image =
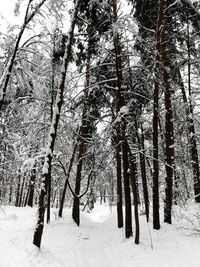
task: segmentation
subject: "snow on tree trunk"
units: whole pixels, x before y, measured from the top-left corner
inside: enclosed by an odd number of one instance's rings
[[[60,82],[58,88],[55,106],[49,134],[48,143],[46,149],[45,161],[43,167],[43,175],[39,200],[38,216],[38,220],[34,234],[33,240],[33,244],[40,248],[41,244],[42,235],[44,226],[44,218],[46,206],[46,198],[48,183],[48,181],[51,177],[51,163],[52,161],[54,148],[57,132],[63,100],[63,98],[65,83],[66,74],[68,69],[73,41],[74,31],[80,0],[78,0],[75,5],[74,9],[74,13],[72,18],[71,25],[68,35],[68,39],[62,65],[61,72]]]

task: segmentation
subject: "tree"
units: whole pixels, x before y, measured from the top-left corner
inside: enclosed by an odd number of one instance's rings
[[[74,30],[78,12],[78,8],[81,1],[77,0],[74,6],[74,13],[71,22],[71,27],[69,31],[69,36],[64,56],[62,65],[60,81],[57,94],[55,106],[53,114],[53,117],[49,134],[49,138],[46,150],[45,160],[43,168],[43,175],[40,194],[39,200],[38,215],[38,222],[34,234],[33,240],[33,244],[40,248],[41,244],[42,235],[44,226],[44,218],[46,202],[45,199],[47,191],[48,179],[52,178],[51,177],[51,165],[56,137],[60,116],[61,108],[62,106],[66,74],[68,69],[72,47],[73,42]]]
[[[160,39],[160,45],[161,59],[163,74],[163,80],[165,88],[165,140],[166,144],[165,149],[166,165],[165,163],[166,173],[166,181],[165,198],[164,217],[164,221],[171,224],[171,219],[172,199],[172,192],[174,172],[174,148],[173,125],[173,114],[171,101],[172,101],[171,94],[172,96],[172,91],[170,85],[170,78],[168,70],[169,66],[169,62],[168,58],[167,49],[166,39],[169,33],[167,32],[165,14],[165,10],[166,6],[165,0],[161,0],[159,4],[160,8],[159,9],[161,20],[161,25],[162,29]]]
[[[135,127],[138,144],[138,146],[140,153],[139,152],[140,159],[141,175],[142,179],[143,193],[144,198],[145,210],[147,222],[149,222],[149,199],[147,183],[146,167],[145,158],[145,154],[144,139],[144,135],[142,125],[141,128],[142,133],[141,140],[140,139],[138,131],[137,121],[135,119]]]
[[[117,130],[118,145],[119,145],[121,141],[122,154],[123,164],[123,180],[124,184],[125,202],[125,234],[126,238],[128,238],[133,235],[132,234],[132,225],[131,202],[130,190],[129,179],[129,175],[128,171],[129,167],[128,153],[128,149],[126,141],[126,122],[124,118],[122,118],[122,121],[118,123]],[[116,100],[115,98],[117,116],[119,116],[120,111],[123,106],[124,102],[122,96],[122,84],[123,80],[122,71],[122,63],[121,52],[120,39],[117,31],[113,31],[113,37],[115,56],[116,71],[117,81],[117,85]],[[113,17],[113,22],[116,23],[117,21],[117,4],[115,0],[112,1]],[[119,201],[121,202],[120,196],[121,192],[119,191],[118,190],[119,196],[118,202]],[[119,186],[120,181],[118,181],[118,189],[120,189]],[[118,154],[121,151],[117,151]],[[120,135],[121,133],[121,137],[120,139]],[[120,162],[117,164],[121,164]]]
[[[156,54],[155,73],[154,94],[153,115],[153,228],[158,230],[160,227],[159,205],[159,164],[158,151],[159,147],[158,140],[158,132],[159,110],[159,70],[160,54],[161,50],[160,49],[162,22],[161,9],[160,11],[161,5],[159,1],[157,24],[156,31]]]
[[[20,42],[22,38],[24,32],[28,25],[39,11],[42,6],[46,1],[47,0],[43,0],[38,4],[34,7],[32,12],[30,12],[31,7],[32,9],[32,4],[33,0],[29,0],[26,10],[23,24],[17,38],[15,45],[14,50],[11,57],[8,62],[6,68],[5,68],[0,81],[0,87],[2,91],[2,93],[0,101],[0,110],[1,110],[3,105],[6,92],[10,79],[12,72],[13,67],[18,50]]]

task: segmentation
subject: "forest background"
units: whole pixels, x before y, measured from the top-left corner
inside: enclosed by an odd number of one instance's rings
[[[37,222],[33,236],[33,244],[40,248],[43,232],[44,222],[50,223],[52,209],[57,208],[57,217],[62,217],[64,207],[72,207],[72,217],[77,226],[81,225],[80,210],[91,212],[97,202],[101,203],[106,202],[111,206],[116,206],[116,227],[125,229],[125,238],[133,236],[137,245],[140,241],[140,213],[145,214],[147,223],[152,222],[153,229],[159,230],[164,218],[165,223],[172,224],[173,208],[184,208],[188,205],[193,205],[196,213],[190,219],[193,224],[199,221],[198,210],[200,201],[199,140],[199,58],[200,6],[198,1],[179,0],[121,1],[110,0],[88,1],[67,1],[30,0],[26,1],[11,1],[14,5],[1,12],[0,43],[0,91],[0,200],[2,205],[38,207]],[[133,218],[136,224],[132,229]],[[199,232],[199,225],[194,228]],[[13,7],[15,16],[12,15]]]

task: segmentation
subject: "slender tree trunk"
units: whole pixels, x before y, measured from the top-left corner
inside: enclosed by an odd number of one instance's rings
[[[166,0],[160,0],[160,8],[161,24],[162,28],[161,33],[161,41],[160,45],[161,55],[161,60],[163,72],[163,78],[165,89],[165,139],[166,145],[165,152],[166,162],[165,166],[166,170],[166,178],[165,183],[166,181],[165,195],[164,218],[164,222],[171,224],[171,218],[172,202],[173,194],[172,190],[173,186],[174,168],[174,147],[173,124],[173,115],[171,99],[172,96],[170,84],[170,78],[168,70],[169,68],[168,61],[168,57],[166,43],[167,33],[166,34],[165,16]]]
[[[18,176],[18,181],[17,188],[16,197],[15,206],[18,207],[19,207],[19,203],[20,189],[21,181],[21,177],[20,170]]]
[[[123,220],[122,197],[122,172],[121,151],[121,129],[120,122],[117,122],[116,125],[116,145],[117,143],[116,152],[117,174],[117,218],[118,228],[122,228],[124,223]],[[116,83],[118,90],[116,91],[115,100],[115,106],[116,114],[117,116],[119,112],[121,107],[121,85],[122,73],[117,70],[117,68],[116,67],[117,80],[117,85]],[[113,32],[114,36],[115,55],[116,59],[116,66],[117,66],[118,62],[117,61],[121,59],[117,59],[119,52],[120,51],[116,51],[120,49],[119,44],[119,39],[118,34],[114,33]],[[113,22],[116,23],[117,19],[117,5],[115,0],[112,1],[113,13]]]
[[[47,215],[46,219],[47,225],[50,221],[50,217],[51,203],[51,172],[50,172],[48,177],[47,184]]]
[[[117,123],[116,130],[116,159],[117,177],[117,218],[118,228],[122,228],[123,226],[123,217],[122,200],[122,178],[121,161],[121,147],[120,142],[121,138],[120,135],[120,127],[119,123]],[[117,105],[116,106],[116,112],[119,112]],[[118,103],[118,101],[115,102]]]
[[[132,216],[131,199],[130,188],[129,165],[128,152],[128,148],[126,140],[126,134],[125,136],[126,131],[126,128],[125,123],[122,128],[122,139],[123,137],[122,144],[122,149],[123,167],[123,175],[124,185],[125,203],[125,237],[128,238],[133,235],[132,232]]]
[[[51,82],[51,101],[50,105],[51,119],[51,123],[53,119],[53,109],[56,95],[55,92],[55,85],[54,81],[55,75],[55,62],[53,56],[54,58],[55,50],[55,34],[54,37],[54,45],[53,50],[52,65]],[[48,183],[47,188],[47,216],[46,220],[48,224],[50,221],[51,202],[51,172],[49,175],[49,178],[47,182]]]
[[[40,248],[44,225],[44,220],[46,201],[47,188],[48,184],[48,180],[50,177],[51,169],[51,165],[57,132],[63,100],[64,89],[65,85],[65,80],[70,60],[71,53],[73,42],[74,30],[76,22],[80,0],[77,0],[74,7],[74,12],[68,36],[69,36],[67,43],[61,71],[61,76],[57,94],[55,108],[54,107],[53,119],[51,123],[51,126],[49,134],[49,138],[46,151],[45,160],[43,168],[43,174],[41,190],[39,200],[38,216],[38,220],[33,239],[33,244]]]
[[[140,196],[139,191],[138,176],[137,158],[136,153],[131,153],[131,152],[130,150],[132,162],[134,173],[136,187],[137,197],[137,202],[139,206],[140,203]],[[135,136],[132,136],[132,141],[131,139],[133,146],[137,147],[136,140]]]
[[[29,185],[26,181],[25,190],[25,191],[23,195],[23,199],[22,206],[25,207],[27,205],[29,193],[30,189],[29,191]]]
[[[153,228],[158,230],[160,227],[159,203],[159,161],[158,152],[159,148],[158,139],[158,135],[159,113],[159,76],[160,54],[160,50],[161,32],[162,28],[161,27],[163,23],[162,10],[162,5],[160,0],[159,2],[157,19],[156,36],[156,56],[155,71],[154,92],[153,117]]]
[[[179,195],[179,182],[180,178],[177,174],[176,167],[174,164],[174,180],[173,195],[173,201],[174,205],[178,205]]]
[[[148,190],[147,183],[146,170],[144,146],[144,140],[140,139],[139,135],[138,134],[138,129],[136,119],[135,121],[135,129],[138,142],[138,145],[140,153],[139,152],[140,159],[141,173],[143,189],[143,194],[145,206],[145,211],[147,223],[149,220],[149,201]]]
[[[35,186],[36,172],[36,165],[35,163],[31,172],[30,182],[29,189],[28,199],[27,204],[28,202],[28,206],[33,207],[33,203],[34,193]]]
[[[26,174],[25,172],[23,178],[22,182],[21,189],[19,197],[19,205],[18,203],[19,207],[21,207],[23,203],[22,199],[23,200],[24,186],[26,178]]]
[[[12,200],[13,190],[13,186],[12,181],[10,185],[9,198],[9,204],[12,204]]]
[[[194,187],[195,201],[198,203],[200,203],[200,177],[199,160],[197,147],[195,130],[194,123],[194,118],[192,100],[191,81],[191,67],[190,44],[190,37],[189,24],[189,20],[188,23],[187,27],[188,35],[187,45],[188,55],[188,82],[189,102],[189,113],[187,117],[188,117],[189,129],[190,147],[192,163],[193,173]]]
[[[69,165],[68,172],[67,171],[67,176],[66,176],[63,190],[62,195],[60,202],[60,205],[58,215],[60,217],[62,217],[62,215],[64,204],[65,198],[67,187],[68,181],[71,171],[73,165],[74,159],[76,152],[77,147],[77,143],[75,143],[73,152],[71,158]]]
[[[75,188],[75,194],[78,196],[80,194],[81,180],[82,174],[81,176],[83,163],[84,147],[84,142],[81,137],[81,139],[79,145],[78,161],[76,177]],[[72,213],[72,217],[75,222],[79,227],[80,223],[80,201],[79,197],[74,196],[73,206]]]
[[[137,174],[137,170],[135,169],[136,165],[136,162],[135,155],[132,154],[131,151],[130,147],[127,142],[128,149],[129,153],[130,163],[130,176],[132,187],[134,202],[134,208],[135,226],[135,244],[139,244],[140,234],[139,216],[138,207],[139,204],[138,199],[138,195]]]
[[[105,204],[106,202],[106,188],[103,192],[103,198]]]
[[[88,123],[88,92],[90,84],[90,78],[91,58],[91,48],[92,43],[91,36],[89,36],[87,52],[86,69],[86,83],[84,95],[84,104],[82,116],[82,125],[80,131],[79,149],[78,156],[78,161],[76,178],[75,187],[75,194],[78,196],[80,193],[82,172],[83,160],[84,155],[86,151],[87,133],[86,135]],[[80,198],[75,196],[74,195],[74,199],[72,213],[72,217],[78,226],[80,225]]]
[[[122,151],[123,165],[123,179],[124,183],[125,205],[125,234],[126,238],[128,238],[133,235],[132,234],[132,222],[131,203],[129,175],[128,171],[129,167],[128,156],[128,151],[126,141],[126,122],[123,118],[122,121],[116,126],[120,129],[122,137],[121,142]],[[116,103],[116,114],[117,116],[119,112],[123,102],[122,95],[122,89],[121,91],[123,77],[122,72],[122,64],[120,40],[119,36],[117,32],[113,31],[113,38],[115,53],[116,74],[117,78]],[[113,18],[113,23],[117,23],[117,4],[116,0],[112,0]]]
[[[102,205],[103,201],[103,193],[104,192],[100,191],[100,205]]]

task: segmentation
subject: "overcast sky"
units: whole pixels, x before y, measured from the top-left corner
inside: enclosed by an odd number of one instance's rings
[[[7,28],[8,24],[14,25],[18,25],[20,22],[20,18],[15,16],[14,13],[14,9],[16,1],[17,0],[0,0],[0,28],[2,32],[6,31],[6,26]]]

